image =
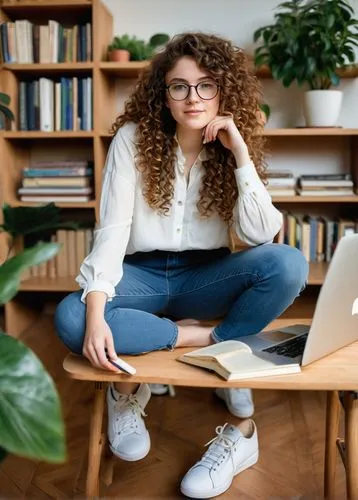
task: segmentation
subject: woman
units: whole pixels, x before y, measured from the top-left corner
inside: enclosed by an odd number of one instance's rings
[[[154,57],[148,69],[142,74],[134,91],[113,127],[114,137],[109,150],[104,173],[99,223],[92,251],[83,262],[77,280],[83,291],[72,293],[61,302],[56,312],[56,323],[59,336],[72,351],[84,355],[98,368],[115,370],[108,360],[119,354],[137,354],[185,346],[201,346],[259,332],[291,304],[305,285],[308,265],[300,252],[293,248],[271,243],[283,223],[281,214],[273,205],[264,184],[263,138],[257,134],[260,126],[258,111],[261,96],[257,79],[250,73],[244,53],[225,39],[199,33],[186,33],[173,38],[162,52]],[[218,430],[218,435],[203,458],[185,477],[182,483],[182,491],[193,497],[212,496],[228,489],[234,474],[257,460],[257,438],[253,423],[249,420],[243,427],[227,426]],[[150,439],[142,417],[150,396],[148,385],[118,384],[109,387],[107,397],[109,418],[108,433],[112,451],[124,460],[140,460],[150,451]],[[217,393],[226,403],[232,414],[243,418],[253,415],[253,406],[250,391],[229,389]],[[231,254],[229,248],[229,228],[251,249]],[[216,328],[203,326],[195,320],[223,318]],[[234,446],[243,435],[247,442],[233,453]],[[221,460],[220,449],[224,457],[234,454],[234,460]],[[217,476],[214,482],[208,475],[213,467]]]

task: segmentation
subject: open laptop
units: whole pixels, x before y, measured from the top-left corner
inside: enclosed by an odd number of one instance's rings
[[[358,234],[342,237],[338,244],[329,267],[326,277],[320,291],[311,325],[294,325],[280,329],[260,333],[235,339],[244,342],[249,345],[256,354],[281,365],[284,357],[287,362],[304,366],[332,353],[342,347],[358,340],[358,301],[355,302],[358,297]]]

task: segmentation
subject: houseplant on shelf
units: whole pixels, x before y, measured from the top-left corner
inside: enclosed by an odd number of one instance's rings
[[[108,47],[108,57],[110,61],[115,62],[126,62],[130,60],[130,53],[128,49],[128,46],[131,40],[131,39],[127,33],[122,36],[115,36],[112,41],[112,42]]]
[[[335,126],[339,116],[342,99],[342,92],[333,88],[339,84],[340,80],[337,70],[355,62],[355,56],[354,47],[358,46],[358,22],[354,17],[354,11],[346,0],[289,0],[278,5],[274,23],[257,29],[254,34],[254,41],[260,43],[255,50],[255,67],[266,65],[270,68],[274,79],[281,80],[284,86],[289,87],[295,80],[299,86],[305,84],[309,87],[304,96],[304,114],[307,126]]]
[[[164,33],[155,33],[150,39],[148,43],[143,40],[136,37],[125,34],[121,36],[115,36],[112,43],[108,46],[109,59],[112,61],[120,61],[122,62],[131,60],[134,61],[140,61],[149,60],[158,49],[164,45],[169,40],[169,36]],[[125,51],[126,55],[122,55],[123,51]]]

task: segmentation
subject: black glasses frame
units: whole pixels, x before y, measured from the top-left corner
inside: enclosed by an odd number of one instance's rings
[[[174,83],[173,84],[165,85],[165,88],[168,92],[171,98],[175,101],[182,101],[188,98],[189,97],[191,88],[195,88],[196,93],[200,99],[206,100],[210,100],[214,99],[217,95],[220,89],[220,84],[219,86],[216,82],[215,84],[217,88],[214,96],[210,98],[205,98],[200,95],[198,91],[198,86],[206,82],[199,82],[199,83],[195,85],[190,85],[185,83],[181,84],[187,86],[187,92],[186,96],[181,99],[177,99],[173,97],[170,91],[170,87],[173,85],[178,85]]]

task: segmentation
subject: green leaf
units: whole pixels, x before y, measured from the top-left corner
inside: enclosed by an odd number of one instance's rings
[[[10,99],[9,95],[2,92],[0,92],[0,102],[1,102],[6,105],[8,106],[10,103]]]
[[[1,355],[0,372],[0,445],[9,452],[33,459],[55,462],[63,462],[66,457],[64,431],[59,398],[54,383],[39,360],[30,349],[17,340],[0,331],[0,351]]]
[[[270,106],[266,103],[263,103],[259,106],[262,111],[263,111],[266,116],[267,121],[268,120],[270,116],[271,112]]]
[[[8,118],[10,120],[14,120],[15,118],[14,114],[12,112],[8,107],[1,104],[0,105],[0,113],[4,114],[6,118]]]
[[[58,252],[60,245],[53,243],[40,243],[37,245],[28,249],[6,261],[0,268],[0,305],[4,304],[10,300],[16,295],[19,285],[21,274],[24,270],[31,266],[37,265],[54,257]]]
[[[55,231],[55,230],[60,228],[69,229],[76,229],[79,225],[74,222],[60,222],[60,210],[54,203],[50,203],[44,206],[28,207],[12,207],[8,204],[4,204],[3,209],[4,224],[0,225],[0,230],[7,232],[13,237],[21,235],[38,234]]]
[[[164,45],[169,41],[170,37],[165,33],[157,33],[153,35],[152,36],[149,41],[149,45],[153,46],[151,47],[156,47]]]

